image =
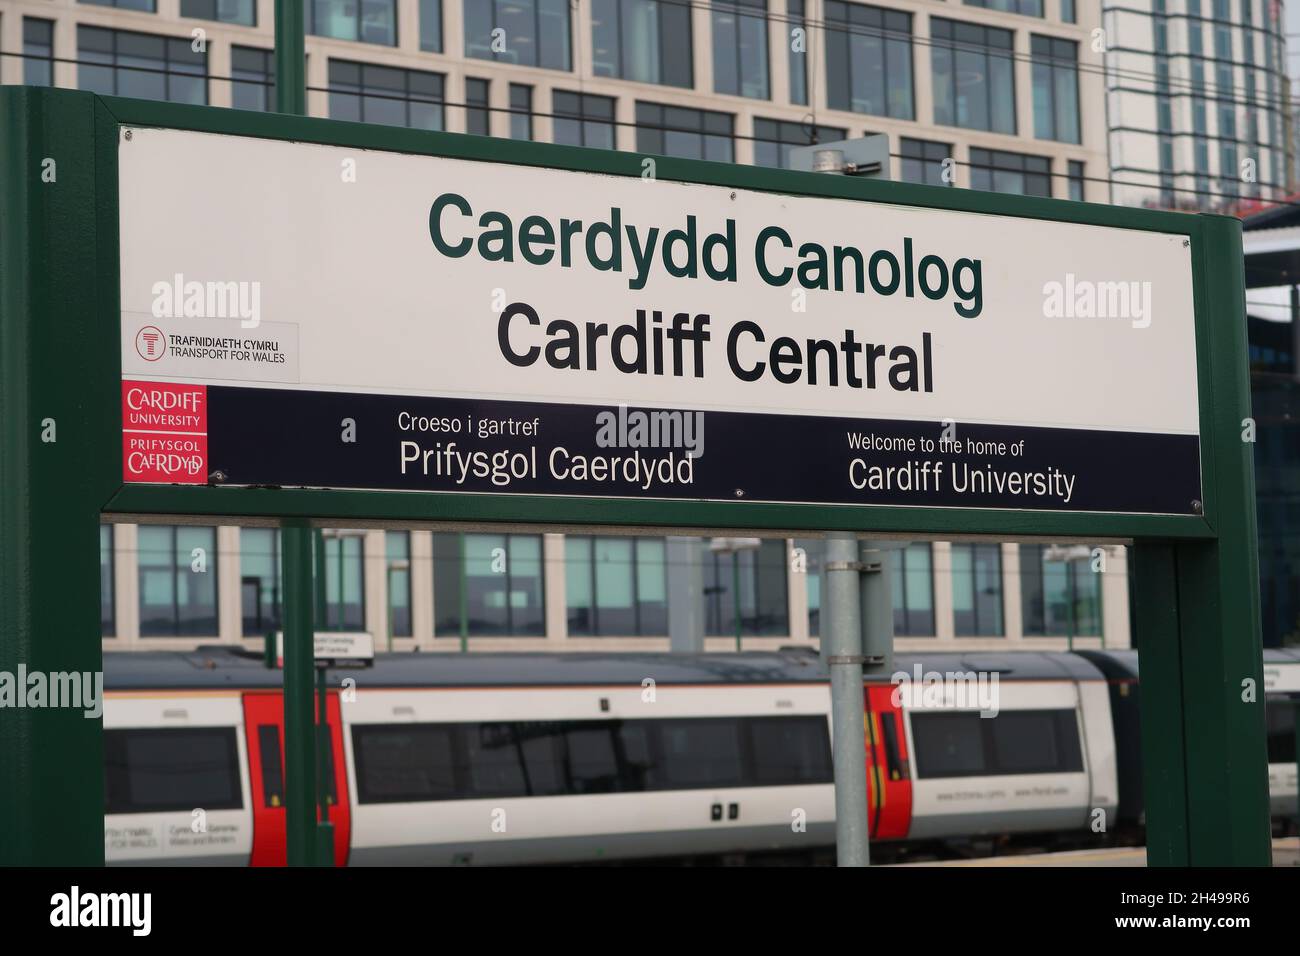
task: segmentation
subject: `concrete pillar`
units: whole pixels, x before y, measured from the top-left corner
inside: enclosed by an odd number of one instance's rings
[[[695,537],[667,536],[666,540],[667,582],[670,650],[675,653],[701,653],[704,649],[705,615],[703,560],[703,539]]]

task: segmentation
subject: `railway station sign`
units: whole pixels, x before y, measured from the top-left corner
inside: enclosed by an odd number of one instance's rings
[[[1175,233],[849,200],[174,129],[135,128],[119,137],[122,477],[126,483],[240,486],[1189,515],[1200,513],[1202,491],[1191,242]]]

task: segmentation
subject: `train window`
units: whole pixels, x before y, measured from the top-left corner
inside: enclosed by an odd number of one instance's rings
[[[661,747],[662,763],[651,776],[653,789],[660,790],[740,786],[744,784],[742,738],[742,724],[739,718],[671,719],[657,722]]]
[[[981,718],[977,712],[940,713],[913,713],[911,717],[918,778],[933,778],[1011,774],[1072,773],[1084,770],[1076,713],[1071,709],[1003,711],[993,718]]]
[[[559,756],[564,726],[557,722],[517,722],[512,725],[523,760],[525,773],[523,793],[533,796],[559,795],[564,792],[563,774]]]
[[[426,801],[457,798],[454,725],[422,724],[353,724],[353,743],[360,803]]]
[[[1286,696],[1266,697],[1267,745],[1269,764],[1280,763],[1294,764],[1296,760],[1295,739],[1295,703]]]
[[[515,796],[526,794],[524,765],[521,760],[518,725],[511,723],[466,724],[463,729],[466,748],[466,762],[469,769],[469,792],[474,797]]]
[[[621,773],[625,790],[637,792],[653,789],[654,774],[658,764],[653,753],[652,730],[652,721],[639,720],[621,722],[618,738],[621,762]]]
[[[996,773],[1014,774],[1081,772],[1082,763],[1076,717],[1073,710],[1036,710],[1032,711],[1004,711],[987,721],[992,745],[991,770]]]
[[[981,719],[978,713],[955,712],[951,713],[912,713],[911,720],[918,778],[935,778],[982,775],[987,772]]]
[[[243,807],[236,736],[234,727],[188,727],[184,728],[112,729],[104,731],[106,814],[116,814],[177,811],[239,809]]]
[[[622,789],[615,750],[617,723],[608,721],[570,723],[565,739],[567,791],[578,794],[615,792]]]
[[[264,805],[268,807],[279,807],[283,805],[283,769],[279,727],[272,724],[263,724],[258,727],[258,740]]]
[[[829,736],[825,716],[810,715],[797,717],[774,717],[750,718],[747,722],[753,757],[752,785],[775,786],[831,782],[832,770]]]

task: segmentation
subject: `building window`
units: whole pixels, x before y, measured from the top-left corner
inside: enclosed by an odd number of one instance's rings
[[[786,542],[782,540],[764,540],[759,549],[741,551],[736,554],[716,553],[706,557],[704,566],[706,613],[706,634],[716,636],[731,636],[735,634],[734,560],[739,562],[741,635],[752,636],[785,635],[789,634],[786,567]]]
[[[1044,0],[964,0],[965,5],[1003,12],[1015,13],[1027,16],[1042,18],[1044,14]]]
[[[465,98],[466,106],[466,133],[486,136],[491,134],[490,109],[490,81],[479,78],[467,78]]]
[[[894,619],[894,633],[899,636],[930,636],[936,633],[933,595],[932,546],[925,542],[909,544],[905,547],[887,552],[891,565],[891,584]]]
[[[545,614],[542,539],[539,535],[468,534],[436,533],[433,537],[434,556],[435,634],[441,638],[460,634],[463,616],[466,634],[498,636],[545,636]],[[463,565],[460,557],[462,546],[464,550]]]
[[[231,46],[232,105],[236,109],[260,111],[272,111],[275,105],[274,56],[272,51],[239,46]]]
[[[532,104],[533,90],[531,86],[511,83],[509,87],[510,111],[510,138],[528,141],[533,139],[533,109]]]
[[[950,547],[955,636],[998,636],[1003,635],[1001,565],[1001,546],[997,544],[954,544]]]
[[[331,118],[392,125],[431,130],[442,130],[444,126],[444,76],[440,74],[331,59],[329,63],[329,114]]]
[[[692,5],[674,0],[592,0],[593,73],[597,75],[690,89],[693,85],[691,18]]]
[[[326,618],[324,628],[330,630],[364,630],[365,624],[364,534],[355,532],[327,532],[325,540],[325,570]]]
[[[935,120],[937,124],[1011,134],[1016,134],[1016,114],[1012,31],[931,17]]]
[[[825,31],[827,95],[830,108],[904,119],[914,119],[911,14],[834,0],[827,0],[825,7],[826,27]]]
[[[1082,547],[1072,560],[1057,556],[1048,547],[1041,545],[1020,545],[1023,631],[1026,635],[1065,636],[1086,635],[1099,637],[1102,633],[1101,604],[1101,575],[1092,570],[1090,549]]]
[[[53,86],[53,21],[24,17],[23,22],[24,84],[35,86]]]
[[[240,574],[242,634],[246,637],[259,637],[282,628],[282,612],[279,539],[279,529],[255,528],[241,528],[240,533]]]
[[[139,596],[140,602],[140,633],[141,637],[162,636],[195,636],[214,637],[218,634],[216,529],[211,527],[171,527],[146,525],[139,528],[138,537]]]
[[[1072,41],[1034,35],[1031,40],[1035,137],[1070,143],[1080,143],[1080,131],[1077,54],[1078,44]]]
[[[180,13],[181,17],[211,20],[239,25],[256,26],[256,0],[181,0]]]
[[[193,52],[189,38],[181,39],[78,25],[78,88],[97,93],[202,105],[207,103],[207,54]]]
[[[566,599],[569,636],[662,636],[668,633],[665,544],[662,538],[591,537],[571,535],[565,538],[566,564]]]
[[[1060,8],[1061,18],[1063,22],[1072,24],[1077,22],[1077,16],[1075,4],[1075,0],[1060,0]],[[1246,0],[1247,5],[1251,0]]]
[[[115,618],[114,526],[109,525],[101,525],[99,531],[100,557],[101,621],[101,636],[111,637],[116,635]]]
[[[1042,197],[1051,197],[1051,180],[1050,159],[1046,157],[1030,156],[1016,153],[971,148],[970,153],[970,167],[971,188],[975,189]]]
[[[571,42],[570,9],[568,0],[465,0],[464,8],[466,56],[521,65],[569,71],[571,67]]]
[[[156,0],[78,0],[79,3],[113,7],[120,9],[156,13]]]
[[[1085,166],[1083,162],[1071,160],[1067,162],[1069,198],[1075,201],[1084,201],[1085,195]]]
[[[651,153],[682,158],[734,162],[733,135],[733,116],[726,113],[663,105],[637,101],[636,106],[637,150],[642,153]]]
[[[786,0],[787,19],[785,25],[785,37],[789,60],[790,101],[794,104],[804,105],[808,104],[807,75],[808,28],[804,18],[804,0]]]
[[[788,169],[791,148],[842,140],[847,137],[847,129],[813,125],[797,122],[773,120],[754,118],[754,165]]]
[[[443,49],[442,26],[442,0],[419,0],[419,42],[421,51],[440,53]]]
[[[952,165],[945,166],[945,161],[951,158],[952,148],[950,144],[909,138],[900,138],[900,162],[901,180],[905,182],[941,186],[952,186],[954,178],[951,174],[945,176],[945,172]]]
[[[390,46],[397,46],[396,0],[307,0],[307,32],[313,35]]]
[[[387,531],[385,535],[386,557],[386,589],[388,596],[389,630],[394,637],[413,637],[412,608],[412,584],[410,548],[410,533],[406,531]]]
[[[761,99],[770,99],[768,59],[767,0],[712,0],[712,14],[714,91],[718,93]]]
[[[615,149],[615,102],[613,98],[590,94],[571,93],[553,90],[553,139],[556,144]]]

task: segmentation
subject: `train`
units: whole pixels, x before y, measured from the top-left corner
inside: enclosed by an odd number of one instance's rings
[[[721,654],[563,653],[380,653],[369,667],[328,669],[322,816],[332,824],[336,865],[469,865],[670,862],[833,862],[835,830],[829,680],[820,656],[806,649]],[[1143,824],[1136,651],[1027,652],[898,654],[891,675],[864,681],[868,813],[873,860],[903,860],[940,852],[969,853],[1024,838],[1048,845],[1140,839]],[[211,646],[183,652],[107,652],[104,656],[105,858],[109,865],[283,865],[287,860],[282,672],[239,646]],[[1300,650],[1265,652],[1271,811],[1281,821],[1295,816],[1297,795],[1293,701],[1300,697]]]

